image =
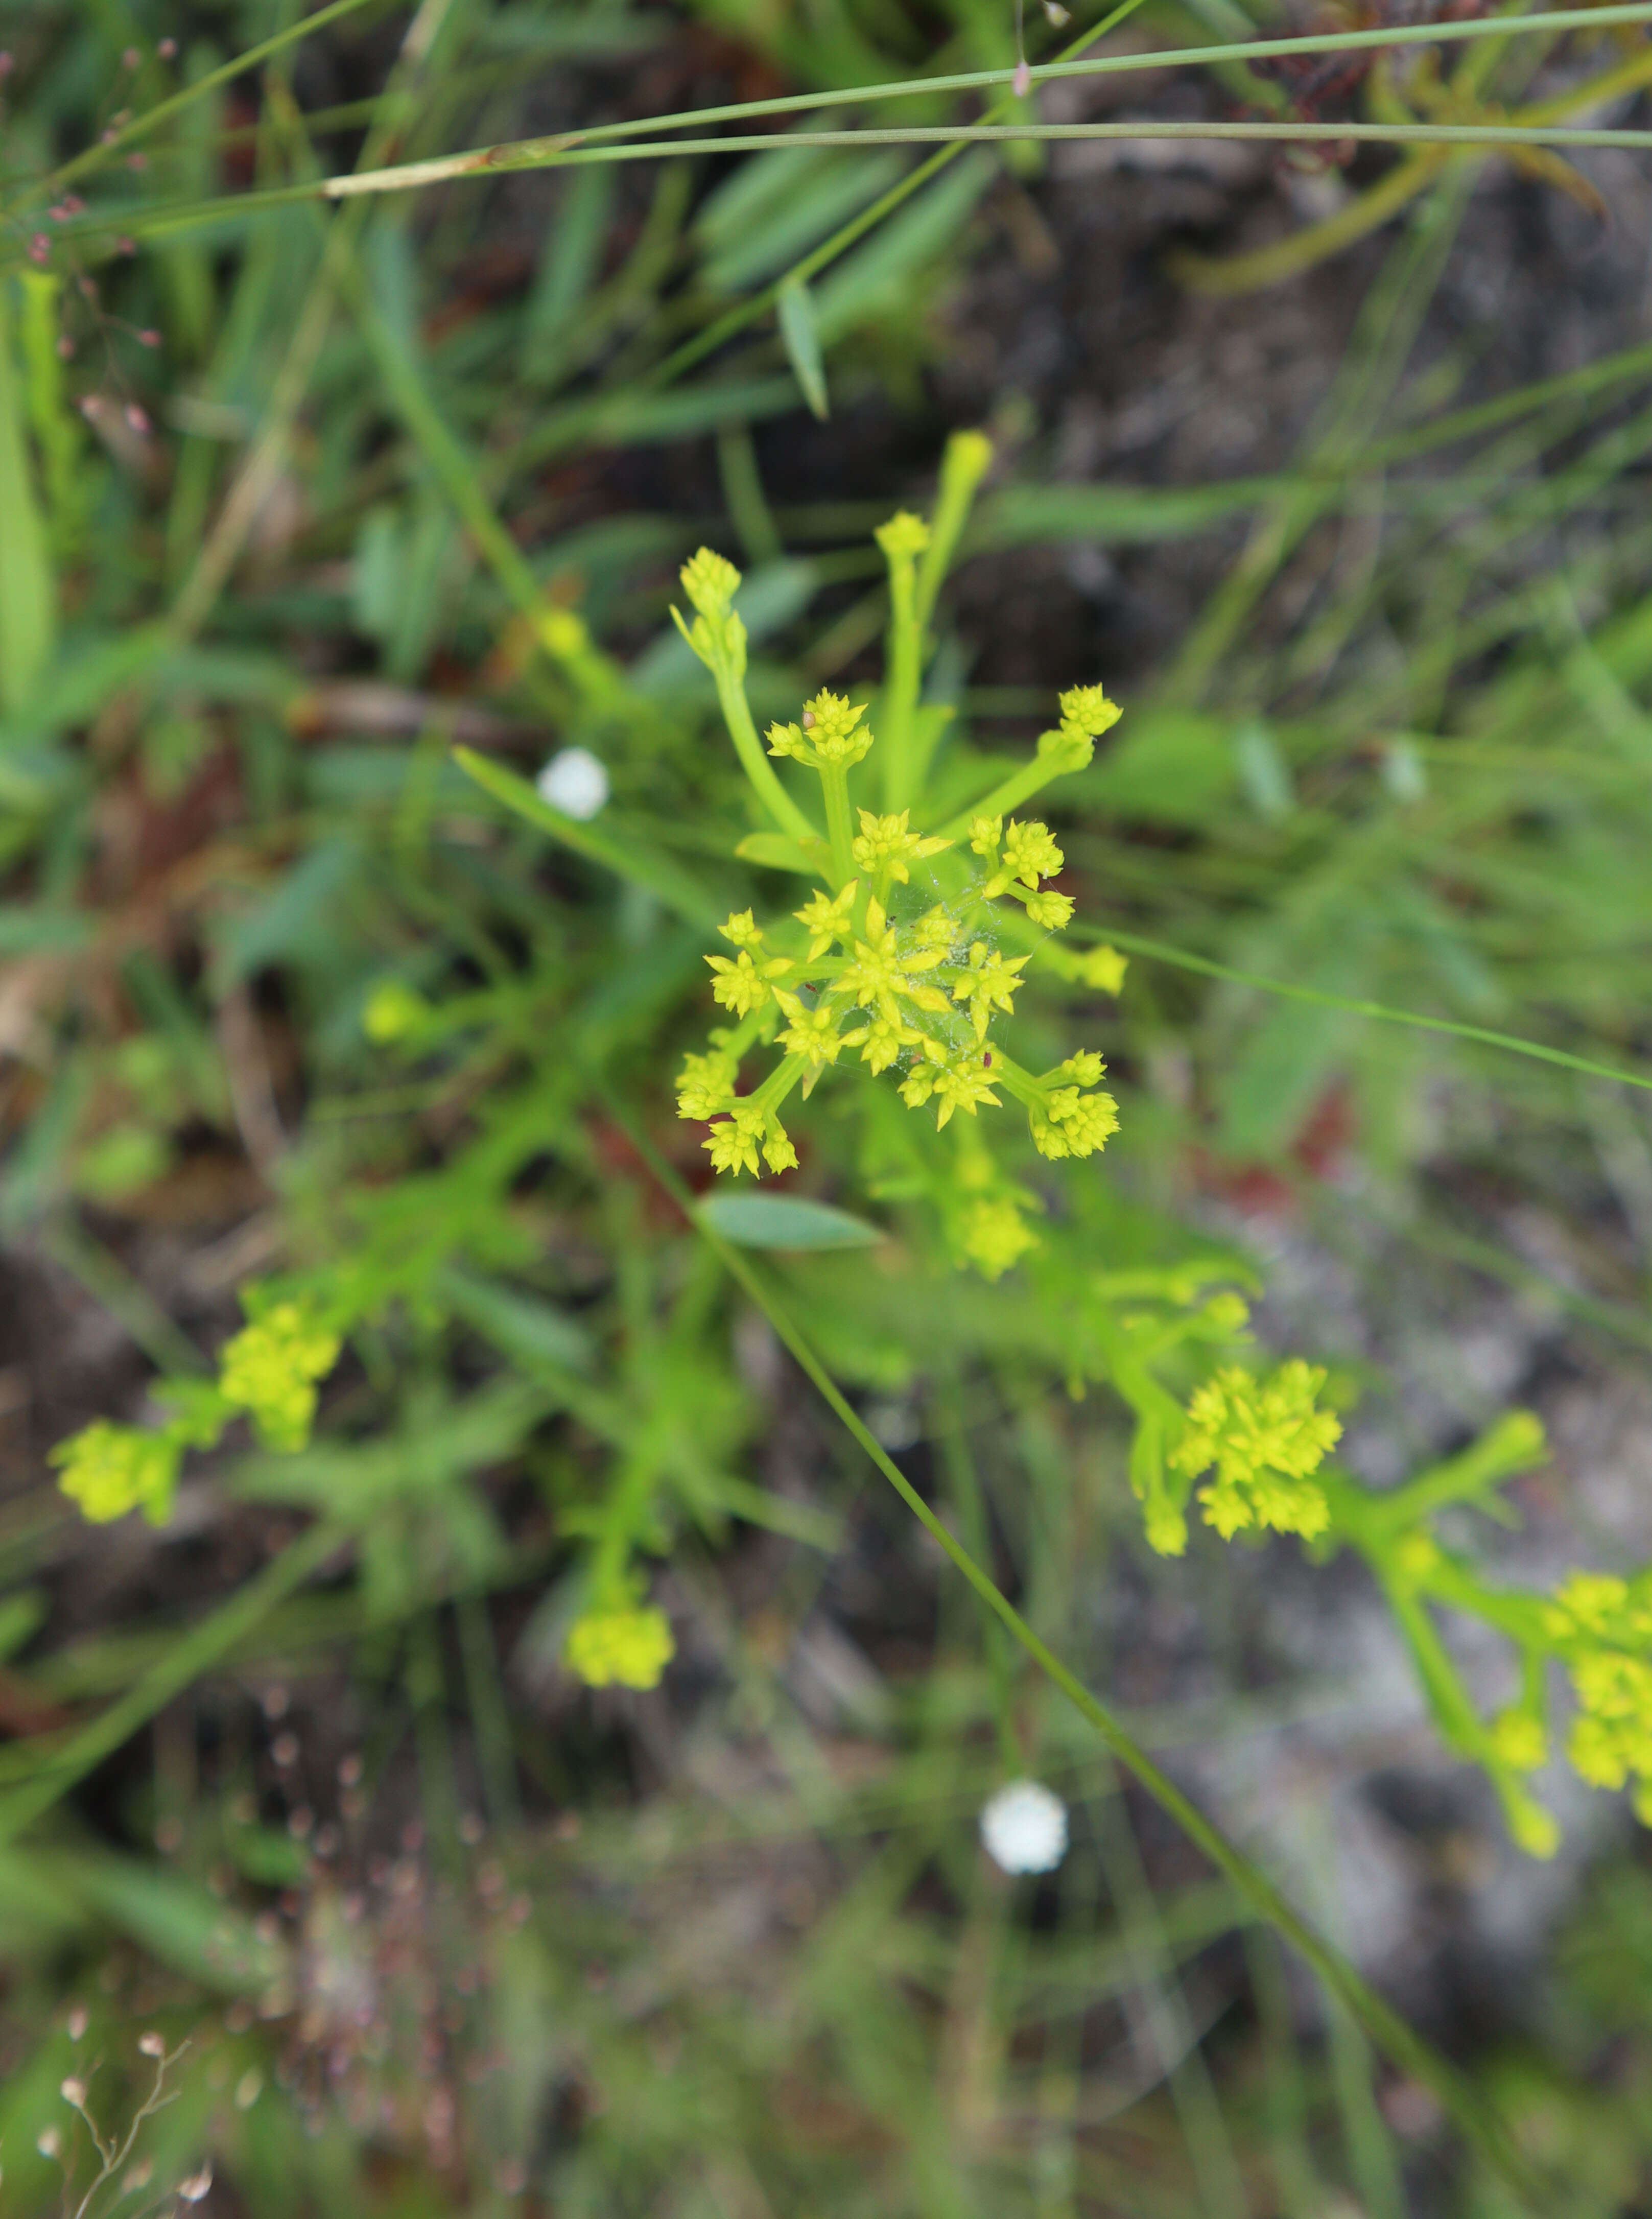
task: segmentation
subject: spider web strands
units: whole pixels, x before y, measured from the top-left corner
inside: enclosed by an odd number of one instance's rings
[[[1596,1061],[1562,1049],[1465,1022],[1398,1009],[1245,971],[1122,929],[1110,927],[1096,931],[1096,939],[1152,960],[1277,996],[1316,1004],[1370,1020],[1444,1034],[1554,1065],[1587,1076],[1652,1092],[1652,1076]]]
[[[1515,147],[1652,150],[1652,130],[1540,123],[1463,124],[1199,121],[1144,119],[1125,122],[935,125],[741,135],[594,146],[564,140],[533,140],[205,201],[146,208],[128,202],[105,210],[90,209],[56,227],[58,235],[116,231],[128,237],[157,237],[286,206],[421,190],[439,183],[551,168],[785,150],[910,146],[958,149],[978,144],[1065,141],[1221,140],[1439,146],[1492,153]]]
[[[724,1240],[697,1209],[691,1192],[609,1089],[599,1080],[596,1091],[654,1176],[769,1324],[840,1421],[1016,1644],[1103,1739],[1110,1752],[1227,1879],[1246,1905],[1295,1948],[1329,1991],[1394,2064],[1432,2091],[1466,2140],[1526,2205],[1546,2209],[1549,2190],[1509,2135],[1501,2119],[1469,2082],[1369,1986],[1349,1960],[1295,1911],[1269,1876],[1178,1788],[1115,1714],[1054,1655],[901,1471],[862,1421],[765,1278],[744,1255]]]

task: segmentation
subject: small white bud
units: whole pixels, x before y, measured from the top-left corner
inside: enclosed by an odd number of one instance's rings
[[[560,751],[545,764],[535,783],[540,797],[565,815],[582,822],[594,818],[607,804],[611,789],[607,771],[599,759],[583,747],[569,747]]]
[[[138,2047],[141,2054],[152,2059],[159,2059],[165,2055],[165,2045],[164,2036],[158,2032],[152,2029],[145,2033],[140,2037]]]
[[[1014,1874],[1053,1871],[1061,1862],[1068,1844],[1068,1818],[1065,1806],[1050,1789],[1034,1781],[1019,1781],[1000,1788],[983,1808],[980,1818],[980,1837],[988,1853],[1004,1872]]]
[[[64,2079],[60,2085],[59,2093],[63,2101],[78,2110],[84,2104],[87,2092],[86,2085],[80,2079],[71,2076]]]
[[[55,2160],[59,2155],[61,2147],[61,2136],[56,2127],[48,2127],[37,2136],[35,2146],[40,2155],[50,2160]]]
[[[196,2173],[178,2183],[177,2193],[181,2201],[189,2203],[198,2203],[204,2199],[212,2186],[213,2176],[211,2165],[208,2163]]]

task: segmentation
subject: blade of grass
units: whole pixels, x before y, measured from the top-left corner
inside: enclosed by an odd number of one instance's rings
[[[1526,16],[1425,22],[1398,27],[1158,49],[1035,64],[1029,72],[1033,85],[1059,79],[1394,48],[1418,44],[1459,43],[1518,34],[1551,36],[1652,22],[1652,0],[1624,0],[1599,9],[1542,10]],[[630,119],[558,134],[467,150],[438,160],[482,171],[531,163],[535,150],[552,159],[574,148],[611,145],[643,135],[833,108],[1012,87],[1016,71],[996,69],[864,84],[817,93],[798,93]],[[221,68],[127,126],[117,137],[81,156],[47,181],[47,190],[55,194],[71,177],[106,158],[196,98],[246,70],[269,53],[366,0],[336,0],[336,5]],[[1076,47],[1091,45],[1123,16],[1123,9],[1075,42]],[[1350,125],[1326,125],[1326,136],[1345,134]],[[787,146],[814,143],[806,136],[788,136]]]
[[[1641,1090],[1652,1091],[1652,1076],[1605,1064],[1496,1030],[1342,996],[1227,966],[1156,940],[1111,927],[1096,937],[1153,960],[1272,994],[1338,1010],[1365,1018],[1458,1037]]]
[[[466,748],[454,749],[453,758],[462,770],[509,811],[550,835],[571,850],[650,893],[690,923],[713,930],[721,915],[712,897],[670,859],[638,847],[635,841],[619,841],[564,814],[544,801],[532,786],[512,772]]]
[[[56,591],[45,528],[35,494],[27,441],[25,396],[13,355],[9,283],[0,277],[0,710],[13,712],[24,709],[52,658],[55,631]]]
[[[1098,141],[1239,141],[1383,145],[1497,152],[1508,147],[1565,147],[1646,151],[1652,144],[1650,130],[1498,121],[1491,124],[1196,121],[1179,121],[1148,117],[1127,121],[1064,124],[959,124],[829,130],[787,134],[787,147],[936,146],[948,158],[970,146]],[[772,134],[742,135],[595,146],[537,142],[469,152],[202,201],[90,211],[70,221],[78,233],[155,238],[288,206],[422,190],[432,185],[555,168],[773,151]],[[871,207],[840,246],[835,239],[798,265],[809,275],[835,258],[935,172],[937,157]],[[778,302],[781,284],[803,282],[794,271],[712,326],[717,337],[692,341],[696,360]],[[5,267],[22,266],[16,256]]]

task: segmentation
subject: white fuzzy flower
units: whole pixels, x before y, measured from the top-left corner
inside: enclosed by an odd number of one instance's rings
[[[605,766],[598,757],[582,747],[568,747],[556,753],[542,769],[536,782],[537,792],[549,804],[575,820],[587,821],[599,815],[610,797],[610,782]]]
[[[1060,1864],[1068,1846],[1068,1817],[1065,1805],[1050,1789],[1035,1781],[1022,1779],[1001,1787],[983,1807],[980,1818],[981,1839],[989,1854],[1005,1873],[1015,1874],[1050,1872]]]

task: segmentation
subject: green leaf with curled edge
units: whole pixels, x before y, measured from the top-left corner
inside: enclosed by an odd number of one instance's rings
[[[699,1219],[713,1232],[736,1246],[779,1250],[823,1250],[869,1246],[881,1242],[885,1236],[875,1225],[831,1206],[804,1198],[761,1192],[713,1194],[697,1205]]]
[[[739,860],[772,868],[789,870],[812,878],[829,874],[823,870],[830,852],[827,842],[817,838],[804,842],[780,833],[761,831],[743,836],[733,852]]]
[[[829,418],[829,406],[820,338],[813,298],[804,282],[792,282],[781,286],[777,297],[777,314],[780,334],[790,363],[810,412],[821,421]]]

